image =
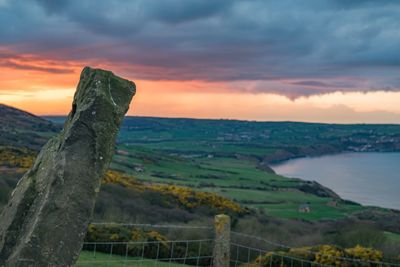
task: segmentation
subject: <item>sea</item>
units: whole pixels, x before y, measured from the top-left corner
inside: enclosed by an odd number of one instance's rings
[[[357,202],[364,205],[375,206],[400,210],[400,153],[378,153],[345,153],[315,157],[300,158],[290,160],[271,166],[278,174],[288,177],[299,178],[306,180],[313,180],[335,191],[341,198]]]

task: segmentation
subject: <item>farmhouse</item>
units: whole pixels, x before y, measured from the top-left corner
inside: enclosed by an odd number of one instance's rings
[[[301,204],[298,209],[299,212],[304,213],[310,213],[311,211],[311,209],[309,205],[307,204]]]

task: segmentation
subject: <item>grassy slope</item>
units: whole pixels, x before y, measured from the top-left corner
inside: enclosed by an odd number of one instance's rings
[[[32,149],[39,149],[47,140],[51,136],[60,130],[60,128],[49,121],[18,109],[1,104],[0,105],[0,146],[28,147]]]
[[[333,219],[343,217],[354,211],[362,209],[362,206],[343,204],[337,208],[325,206],[332,198],[324,198],[302,192],[296,188],[303,182],[295,180],[290,180],[284,177],[257,169],[254,163],[232,158],[200,159],[175,159],[168,156],[162,157],[160,153],[147,151],[147,156],[144,160],[134,148],[123,147],[130,155],[115,157],[123,163],[113,163],[111,167],[133,175],[139,179],[147,181],[178,184],[195,187],[199,190],[218,193],[251,207],[263,208],[269,213],[278,217],[310,219]],[[306,214],[297,212],[299,204],[309,202],[313,212]],[[143,166],[143,171],[139,172],[124,165],[133,163]]]
[[[281,150],[289,151],[295,156],[301,156],[305,153],[327,153],[314,149],[317,145],[331,146],[334,151],[343,151],[347,146],[362,147],[372,141],[390,136],[397,136],[400,132],[400,126],[390,125],[339,125],[292,123],[266,123],[231,121],[174,119],[146,118],[127,118],[121,131],[118,143],[119,154],[115,156],[112,168],[126,172],[142,180],[155,182],[181,184],[196,187],[200,190],[216,192],[250,206],[264,209],[270,214],[287,218],[299,218],[312,220],[341,218],[365,208],[358,205],[343,203],[336,208],[325,205],[333,199],[299,191],[303,181],[290,179],[258,169],[258,164],[264,159]],[[298,205],[309,202],[313,212],[307,214],[297,212]],[[377,147],[378,150],[387,150],[391,145],[384,142]],[[310,146],[315,150],[310,151]]]
[[[400,242],[400,234],[398,234],[390,232],[384,232],[385,236],[391,241],[396,242]]]
[[[143,181],[184,185],[204,191],[216,192],[248,206],[264,209],[268,213],[283,218],[298,218],[312,220],[342,218],[356,211],[365,209],[364,207],[343,202],[337,207],[326,206],[332,199],[328,197],[321,197],[309,192],[305,193],[299,189],[305,183],[301,180],[289,179],[257,168],[262,161],[274,161],[274,157],[279,160],[283,151],[283,158],[301,156],[308,154],[314,155],[342,151],[349,147],[361,148],[371,143],[375,144],[377,151],[388,151],[400,149],[400,145],[388,142],[387,139],[396,138],[400,135],[400,126],[394,125],[337,125],[282,122],[252,122],[228,120],[203,120],[129,117],[125,120],[118,139],[118,152],[115,156],[111,168],[128,173]],[[308,202],[312,210],[312,213],[298,213],[298,206]],[[63,118],[51,118],[57,122],[61,122]]]
[[[111,255],[107,253],[96,252],[95,254],[91,251],[82,251],[78,260],[76,267],[87,267],[91,266],[106,267],[124,267],[131,266],[154,267],[158,266],[161,267],[169,267],[180,266],[180,267],[189,266],[182,264],[157,261],[150,259],[146,259],[142,260],[141,258],[137,257],[126,257],[118,255]]]

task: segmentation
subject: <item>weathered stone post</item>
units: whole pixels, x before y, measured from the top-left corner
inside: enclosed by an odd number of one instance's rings
[[[230,261],[230,217],[224,214],[220,214],[215,216],[214,226],[215,228],[215,241],[213,255],[213,267],[229,267]]]
[[[135,91],[134,83],[116,76],[108,71],[86,67],[82,72],[74,98],[71,111],[60,134],[50,139],[40,152],[32,168],[21,178],[12,194],[9,202],[0,215],[0,266],[13,267],[54,266],[72,266],[78,258],[93,210],[96,196],[99,191],[102,177],[107,169],[112,158],[119,127],[128,108]]]

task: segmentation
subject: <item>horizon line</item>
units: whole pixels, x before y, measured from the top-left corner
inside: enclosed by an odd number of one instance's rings
[[[344,122],[338,123],[340,122],[315,122],[311,121],[279,120],[248,120],[244,119],[222,118],[207,118],[185,117],[172,117],[164,116],[166,117],[160,116],[138,115],[125,115],[124,118],[129,117],[147,118],[164,119],[170,119],[193,120],[198,120],[221,121],[234,121],[243,122],[266,123],[292,123],[315,124],[338,125],[389,125],[400,126],[400,123],[383,123],[375,122],[371,123],[361,122],[350,122],[348,123]],[[67,117],[68,114],[65,115],[48,114],[44,115],[34,115],[43,118],[50,117]]]

